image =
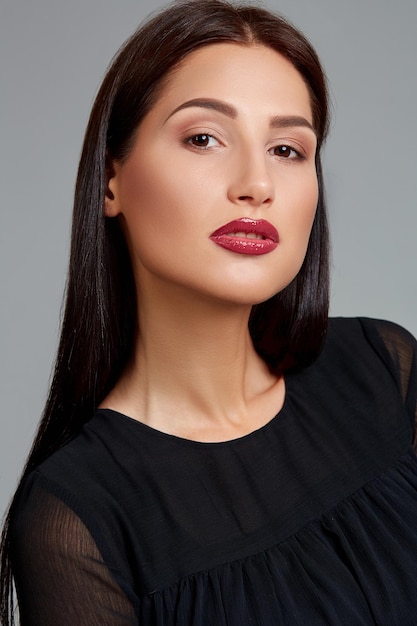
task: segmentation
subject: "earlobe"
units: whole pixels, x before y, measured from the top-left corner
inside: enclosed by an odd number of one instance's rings
[[[113,161],[107,153],[106,156],[106,172],[107,182],[105,198],[104,205],[104,212],[106,217],[116,217],[120,212],[117,200],[117,190],[116,169],[115,165]]]

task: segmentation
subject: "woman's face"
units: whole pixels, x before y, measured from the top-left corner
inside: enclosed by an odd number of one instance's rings
[[[191,53],[169,77],[156,103],[139,126],[134,145],[126,160],[115,164],[106,201],[106,216],[120,215],[128,243],[140,298],[151,297],[165,288],[178,289],[182,293],[242,304],[254,304],[266,300],[289,284],[299,270],[304,258],[317,204],[318,190],[315,166],[316,137],[312,125],[312,114],[308,90],[301,76],[287,60],[269,48],[226,43],[210,45]]]

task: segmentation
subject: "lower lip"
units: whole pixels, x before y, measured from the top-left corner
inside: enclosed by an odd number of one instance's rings
[[[234,237],[227,235],[215,235],[209,238],[219,246],[236,253],[250,255],[261,255],[266,254],[272,251],[277,247],[278,243],[270,239],[264,239],[246,238]]]

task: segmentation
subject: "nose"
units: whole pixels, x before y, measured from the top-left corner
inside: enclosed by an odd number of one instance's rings
[[[239,156],[234,171],[231,182],[228,189],[228,197],[230,201],[237,205],[247,205],[255,208],[264,205],[268,205],[273,202],[275,195],[275,189],[272,177],[268,169],[267,155],[262,152],[255,154],[254,151],[241,152]]]

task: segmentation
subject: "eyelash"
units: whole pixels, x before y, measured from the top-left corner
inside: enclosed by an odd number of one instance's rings
[[[292,146],[288,144],[280,144],[276,146],[267,151],[278,157],[287,160],[303,160],[306,158],[304,154],[301,153],[301,151],[297,150]],[[282,154],[274,154],[274,150],[279,150],[283,149],[288,152],[293,153],[294,156],[285,156]]]
[[[206,138],[210,140],[211,139],[215,140],[216,143],[219,144],[219,141],[212,135],[208,133],[197,133],[185,138],[185,139],[184,143],[193,147],[194,149],[202,151],[210,149],[211,146],[204,145],[196,145],[191,142],[197,138]]]
[[[304,160],[306,157],[301,152],[290,145],[286,144],[280,144],[273,147],[268,150],[268,153],[272,153],[272,156],[276,156],[285,160]],[[202,139],[203,137],[203,141],[212,139],[218,144],[220,143],[214,136],[208,133],[197,133],[185,138],[184,143],[191,146],[193,148],[198,151],[205,151],[209,150],[213,146],[205,145],[196,145],[192,142],[198,138]],[[285,156],[282,154],[275,154],[275,150],[283,150],[290,153],[293,153],[293,156]]]

